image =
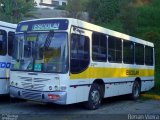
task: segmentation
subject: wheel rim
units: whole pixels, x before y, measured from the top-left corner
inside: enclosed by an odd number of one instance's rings
[[[134,89],[133,94],[134,92],[134,97],[139,97],[139,84],[137,83],[134,84],[134,88],[133,91]]]
[[[100,103],[100,95],[99,91],[96,90],[91,93],[91,98],[93,103],[96,104]]]

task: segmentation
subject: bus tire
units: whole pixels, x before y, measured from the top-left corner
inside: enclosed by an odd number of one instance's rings
[[[132,100],[137,100],[138,99],[140,95],[140,91],[141,87],[139,82],[137,81],[138,80],[134,81],[132,88],[132,92],[131,97]]]
[[[93,83],[90,90],[88,100],[85,104],[85,107],[90,110],[94,110],[99,108],[101,103],[102,98],[101,89],[101,88],[97,83]]]

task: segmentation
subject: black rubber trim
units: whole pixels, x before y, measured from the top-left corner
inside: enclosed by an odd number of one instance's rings
[[[70,85],[70,87],[74,87],[85,86],[90,86],[92,84],[81,84],[79,85]]]
[[[7,79],[7,80],[11,78],[4,77],[0,77],[0,81],[2,79]]]
[[[115,84],[128,83],[134,83],[134,81],[122,81],[120,82],[107,82],[104,84]],[[91,86],[93,84],[81,84],[79,85],[70,85],[70,87],[74,87],[87,86]],[[142,82],[153,81],[155,80],[141,80]]]

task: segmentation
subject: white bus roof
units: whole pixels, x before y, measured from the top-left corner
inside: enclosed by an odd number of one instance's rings
[[[154,47],[154,44],[150,42],[134,37],[130,36],[126,34],[122,33],[112,30],[106,28],[93,24],[80,20],[72,18],[44,18],[40,19],[36,19],[24,21],[21,22],[25,22],[33,21],[44,20],[50,20],[54,19],[52,20],[57,19],[65,19],[69,20],[69,24],[75,26],[86,29],[88,30],[102,33],[113,36],[126,40],[129,40],[134,42],[139,43],[153,47]]]
[[[0,27],[3,27],[12,29],[16,29],[17,25],[18,24],[7,23],[9,22],[0,21]]]

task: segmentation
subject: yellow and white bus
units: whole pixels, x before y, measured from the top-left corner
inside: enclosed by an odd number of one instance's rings
[[[146,91],[150,89],[154,86],[154,67],[155,63],[154,52],[154,45],[152,43],[114,31],[76,19],[68,18],[50,18],[48,19],[40,19],[25,21],[19,23],[16,32],[16,41],[15,43],[12,64],[10,84],[10,96],[13,97],[37,101],[60,104],[70,104],[84,102],[86,107],[89,109],[97,109],[100,105],[102,98],[104,98],[126,94],[130,94],[133,99],[137,99],[142,91]]]
[[[15,31],[17,26],[16,24],[9,23],[1,21],[0,22],[0,95],[8,94],[9,92],[9,74],[11,63],[11,57],[13,44],[13,40],[15,35]]]

